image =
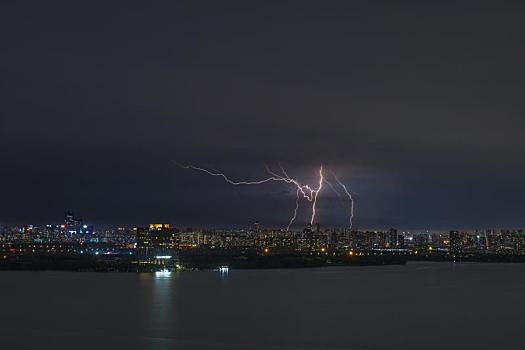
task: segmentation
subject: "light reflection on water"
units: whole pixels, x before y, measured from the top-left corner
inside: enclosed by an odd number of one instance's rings
[[[520,348],[522,326],[525,322],[525,305],[522,301],[525,290],[525,264],[432,264],[419,263],[402,266],[282,270],[234,270],[224,274],[218,271],[176,272],[169,274],[116,274],[45,272],[40,273],[0,272],[0,311],[0,337],[2,348],[33,349],[45,344],[55,349],[204,349],[378,349],[435,349],[458,348],[473,349]]]
[[[141,273],[140,278],[142,281],[142,286],[146,288],[150,296],[148,301],[144,306],[144,310],[147,315],[144,324],[148,332],[148,336],[152,338],[160,338],[169,337],[170,333],[176,328],[175,320],[176,312],[174,305],[174,299],[176,298],[175,289],[178,273],[172,272],[159,271],[154,273]]]

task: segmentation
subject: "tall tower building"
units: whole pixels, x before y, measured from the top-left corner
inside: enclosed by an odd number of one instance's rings
[[[460,232],[454,230],[449,232],[449,249],[451,252],[458,253],[461,249],[461,241]]]

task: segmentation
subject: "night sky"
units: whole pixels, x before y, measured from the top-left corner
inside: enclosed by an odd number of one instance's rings
[[[356,228],[413,228],[430,229],[525,226],[525,100],[524,95],[525,71],[525,7],[517,1],[428,2],[368,1],[247,1],[85,2],[3,1],[0,7],[0,224],[61,222],[65,208],[98,225],[137,224],[159,221],[181,226],[247,225],[255,219],[267,226],[285,226],[294,206],[295,189],[280,183],[248,188],[233,187],[216,178],[175,166],[175,161],[221,169],[234,179],[265,177],[264,164],[282,163],[294,176],[313,183],[319,163],[336,171],[356,196]],[[335,196],[327,192],[319,197],[319,222],[325,226],[343,226],[347,215]],[[307,222],[307,207],[302,207],[298,227]]]

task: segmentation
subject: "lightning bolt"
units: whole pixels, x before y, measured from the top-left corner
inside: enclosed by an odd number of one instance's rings
[[[180,167],[184,169],[189,169],[199,171],[215,177],[219,177],[231,185],[260,185],[272,182],[283,182],[295,186],[296,190],[296,200],[293,215],[289,221],[287,227],[288,231],[297,217],[298,210],[301,197],[311,203],[311,209],[310,224],[313,225],[316,219],[318,197],[323,188],[323,184],[327,183],[336,194],[340,197],[342,196],[329,181],[325,177],[323,171],[323,166],[321,165],[318,172],[319,178],[317,186],[313,187],[303,184],[296,179],[289,176],[285,169],[279,164],[281,174],[275,172],[265,164],[266,171],[270,176],[261,180],[245,181],[236,181],[231,179],[223,173],[192,165],[185,165],[175,162]],[[343,189],[351,201],[351,207],[350,226],[352,225],[353,213],[353,200],[345,185],[340,182],[332,171],[334,178]]]
[[[270,177],[262,180],[250,181],[234,181],[228,178],[225,174],[216,172],[213,172],[207,169],[191,165],[184,165],[177,163],[181,168],[187,169],[191,169],[204,172],[210,175],[218,177],[222,177],[225,181],[233,185],[258,185],[266,183],[273,181],[281,181],[281,179],[276,177]]]
[[[288,231],[295,220],[297,216],[297,212],[299,207],[300,194],[300,190],[298,188],[296,191],[296,198],[295,207],[293,215],[288,224],[286,230]]]
[[[353,224],[354,210],[354,201],[350,193],[345,185],[338,179],[337,175],[333,172],[331,172],[333,176],[336,181],[343,189],[350,201],[350,209],[349,228],[351,229]]]
[[[323,179],[324,181],[323,171],[323,167],[321,164],[319,172],[319,181],[317,190],[313,190],[311,191],[313,199],[312,210],[312,214],[310,222],[310,224],[313,224],[315,219],[316,214],[316,210],[317,198],[322,189]]]
[[[318,195],[322,189],[322,185],[324,181],[323,168],[321,164],[319,171],[319,180],[318,187],[315,189],[307,185],[303,185],[297,180],[289,176],[284,168],[280,165],[279,165],[282,173],[284,176],[278,174],[274,172],[267,166],[266,167],[267,172],[273,177],[285,182],[293,184],[297,187],[297,194],[302,194],[303,198],[307,199],[308,201],[312,203],[312,212],[310,222],[312,225],[315,221],[316,213],[316,209],[317,199]],[[291,222],[296,218],[294,217]]]

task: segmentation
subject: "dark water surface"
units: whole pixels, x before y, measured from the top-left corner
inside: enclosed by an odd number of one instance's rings
[[[284,270],[234,270],[222,275],[218,272],[182,272],[167,276],[151,274],[43,272],[0,272],[0,349],[303,349],[516,349],[525,347],[525,264],[411,263],[405,266],[362,267]]]

